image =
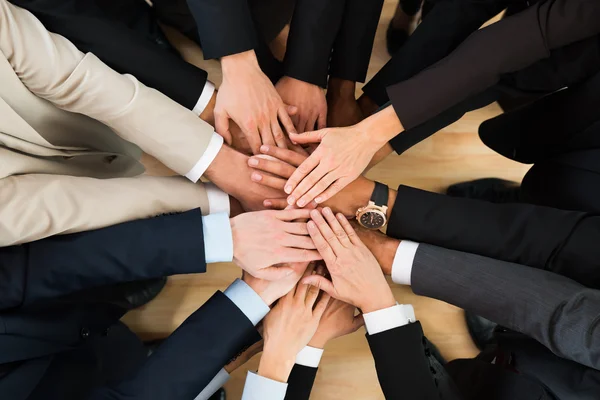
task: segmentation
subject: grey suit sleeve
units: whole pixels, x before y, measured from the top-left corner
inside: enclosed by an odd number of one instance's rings
[[[521,265],[429,245],[421,244],[415,256],[411,277],[413,290],[417,294],[435,298],[463,308],[489,319],[505,327],[525,334],[537,340],[557,355],[600,370],[600,291],[588,288],[570,279],[554,273]]]

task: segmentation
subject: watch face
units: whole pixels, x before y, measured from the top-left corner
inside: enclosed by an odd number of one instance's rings
[[[362,226],[369,229],[379,229],[385,225],[385,221],[384,217],[380,212],[374,211],[368,211],[361,215],[359,221]]]

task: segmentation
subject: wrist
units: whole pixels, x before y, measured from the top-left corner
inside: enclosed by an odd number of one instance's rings
[[[223,57],[221,60],[221,65],[224,79],[230,76],[234,76],[247,68],[260,68],[258,62],[256,55],[253,49],[247,51]]]
[[[323,350],[330,339],[323,337],[318,337],[315,335],[308,344],[308,346]]]
[[[340,78],[332,77],[329,80],[327,90],[327,96],[337,98],[350,98],[355,99],[356,83],[353,81],[345,80]]]
[[[370,133],[372,141],[378,150],[386,144],[390,140],[396,136],[404,130],[401,122],[397,116],[392,105],[391,105],[365,119],[357,124],[356,126],[359,130]]]
[[[363,304],[359,305],[359,307],[363,313],[369,313],[392,307],[397,304],[397,303],[388,285],[387,290],[383,291],[375,291],[372,293],[385,293],[385,295],[381,295],[373,296],[373,298],[366,299]]]
[[[258,375],[262,376],[269,379],[280,382],[285,383],[287,382],[292,369],[295,363],[295,357],[290,355],[278,354],[275,356],[271,356],[271,352],[265,350],[260,361],[258,371]]]
[[[214,109],[216,104],[217,92],[217,90],[215,90],[211,98],[205,108],[199,116],[202,120],[208,123],[214,127],[215,125]]]

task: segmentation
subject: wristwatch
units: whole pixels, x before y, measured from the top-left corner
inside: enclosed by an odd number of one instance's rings
[[[369,202],[367,206],[359,208],[356,213],[356,218],[360,225],[368,229],[379,229],[385,226],[387,222],[387,213],[388,205],[387,207],[389,190],[388,186],[378,182],[375,182],[375,187]]]

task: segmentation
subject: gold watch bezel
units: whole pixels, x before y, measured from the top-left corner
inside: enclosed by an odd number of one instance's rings
[[[387,212],[388,206],[377,206],[373,201],[369,201],[369,203],[367,206],[359,208],[356,213],[356,217],[357,221],[360,225],[366,229],[374,230],[384,228],[387,224]],[[381,215],[384,221],[383,226],[375,228],[371,228],[366,226],[361,222],[361,217],[367,212],[375,212]]]

